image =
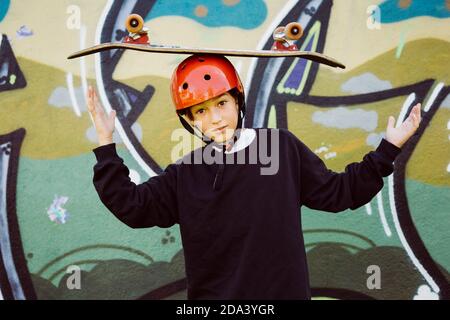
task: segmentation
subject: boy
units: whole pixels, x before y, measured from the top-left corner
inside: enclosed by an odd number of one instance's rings
[[[365,155],[362,162],[349,164],[343,173],[336,173],[327,169],[323,161],[295,136],[286,129],[241,128],[245,109],[244,91],[238,75],[231,63],[223,56],[193,55],[181,62],[172,75],[171,91],[176,110],[182,124],[188,131],[202,139],[207,145],[195,150],[176,163],[170,165],[160,174],[139,185],[130,181],[128,169],[116,152],[112,137],[115,115],[114,110],[108,117],[104,114],[93,90],[89,90],[89,109],[94,119],[100,145],[93,150],[98,161],[94,168],[93,182],[101,200],[116,217],[132,228],[167,227],[179,223],[184,251],[187,280],[188,299],[311,299],[306,256],[299,213],[302,205],[319,210],[334,212],[357,208],[369,202],[383,187],[383,177],[393,173],[392,163],[406,141],[416,130],[420,122],[420,103],[413,108],[408,118],[401,126],[394,128],[394,117],[389,118],[386,135],[376,150]],[[252,151],[257,143],[270,151],[271,156],[275,156],[279,164],[276,171],[264,175],[262,159],[236,164],[236,157],[243,159],[254,158]],[[207,148],[222,160],[211,164],[195,161]]]

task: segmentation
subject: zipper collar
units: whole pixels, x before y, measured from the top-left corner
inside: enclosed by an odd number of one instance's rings
[[[250,128],[242,128],[239,137],[230,150],[225,150],[225,154],[229,154],[232,153],[237,152],[245,148],[252,143],[256,136],[256,132],[254,129]],[[213,144],[213,148],[218,151],[222,153],[223,145],[222,146],[221,144],[222,148],[220,148]]]

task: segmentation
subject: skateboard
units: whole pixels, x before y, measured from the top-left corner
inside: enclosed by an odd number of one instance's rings
[[[228,56],[253,57],[263,58],[294,57],[306,59],[333,67],[345,69],[345,65],[333,58],[320,53],[309,51],[302,51],[298,50],[294,42],[302,36],[303,32],[300,24],[296,22],[292,22],[284,26],[277,27],[273,34],[274,43],[270,50],[247,50],[227,49],[205,48],[184,47],[172,45],[166,45],[150,44],[150,39],[148,35],[148,29],[144,26],[142,17],[136,14],[133,14],[127,17],[125,25],[129,33],[122,42],[99,44],[71,54],[67,59],[72,59],[108,50],[117,49],[125,49],[153,53],[184,54],[214,54]]]

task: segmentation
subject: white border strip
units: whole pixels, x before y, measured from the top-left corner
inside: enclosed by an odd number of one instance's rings
[[[400,126],[403,122],[406,115],[406,113],[408,109],[416,98],[416,94],[415,93],[411,93],[407,98],[403,105],[399,115],[396,122],[395,127],[396,127]]]
[[[394,197],[393,174],[388,177],[389,193],[389,201],[394,223],[396,231],[403,246],[412,262],[428,283],[432,288],[434,292],[439,293],[440,289],[432,278],[414,254],[405,237],[399,223],[398,216],[396,209],[395,201]]]
[[[70,72],[66,74],[66,81],[68,89],[69,95],[73,109],[75,113],[78,117],[81,117],[81,114],[80,109],[77,102],[73,85],[73,76]]]
[[[85,105],[87,105],[86,97],[88,93],[88,86],[86,72],[86,65],[85,56],[81,57],[80,58],[80,76],[83,94],[83,97]],[[80,50],[82,50],[85,48],[86,36],[87,30],[85,25],[82,25],[80,31]]]
[[[392,237],[392,233],[388,224],[385,214],[383,205],[382,190],[377,194],[377,202],[380,219],[385,233],[388,237]]]
[[[395,228],[399,238],[403,246],[412,262],[428,283],[434,291],[434,292],[439,293],[440,289],[432,278],[414,254],[405,237],[400,225],[396,208],[394,193],[393,173],[388,176],[389,202]],[[409,107],[415,99],[415,93],[411,93],[407,98],[400,112],[397,122],[396,127],[400,125]]]
[[[366,204],[365,203],[365,208],[368,215],[371,216],[372,214],[372,210],[370,202]]]
[[[444,83],[443,82],[439,82],[435,87],[432,93],[427,101],[425,106],[423,110],[424,112],[428,112],[435,100],[439,93],[442,89],[444,87]]]

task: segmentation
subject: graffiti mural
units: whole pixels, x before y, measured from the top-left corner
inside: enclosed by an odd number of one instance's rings
[[[127,33],[123,22],[130,13],[140,13],[150,31],[151,42],[199,47],[242,49],[269,49],[272,44],[272,32],[278,26],[297,20],[304,28],[304,36],[295,44],[302,50],[321,52],[342,61],[348,68],[339,70],[296,58],[261,59],[236,57],[230,59],[241,74],[247,94],[246,127],[269,127],[288,128],[322,158],[330,169],[340,172],[349,162],[360,161],[367,152],[376,148],[383,137],[388,117],[393,114],[399,122],[406,118],[415,102],[422,102],[422,122],[417,132],[406,144],[382,190],[371,202],[356,210],[333,214],[302,208],[302,221],[314,299],[450,299],[450,254],[447,248],[450,238],[450,34],[450,6],[448,1],[388,0],[365,1],[299,0],[223,0],[169,1],[118,0],[57,2],[53,0],[37,2],[2,1],[0,7],[1,46],[0,54],[0,299],[187,299],[183,251],[178,227],[141,229],[130,229],[114,218],[99,200],[92,183],[96,134],[87,110],[85,96],[89,84],[94,85],[106,110],[116,109],[118,119],[114,140],[134,182],[139,183],[161,172],[171,161],[171,151],[177,143],[170,138],[173,130],[181,126],[173,109],[169,91],[170,76],[175,67],[185,56],[113,50],[75,60],[66,60],[68,54],[99,43],[121,41]],[[380,271],[381,281],[377,289],[370,286],[371,269]],[[74,270],[79,270],[80,287],[71,286]],[[51,18],[43,22],[34,13],[44,9]]]

